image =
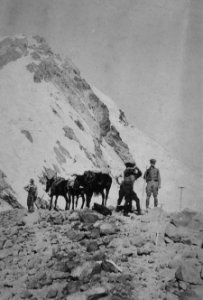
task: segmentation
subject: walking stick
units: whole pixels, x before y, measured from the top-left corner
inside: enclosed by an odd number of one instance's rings
[[[142,199],[141,197],[142,201],[141,201],[142,203],[144,198],[145,184],[145,179],[143,176],[143,184],[142,195]],[[145,176],[147,169],[147,165],[146,168],[144,175]]]
[[[180,199],[179,206],[180,212],[182,209],[182,203],[183,193],[183,189],[186,187],[182,186],[181,186],[179,187],[180,191]]]

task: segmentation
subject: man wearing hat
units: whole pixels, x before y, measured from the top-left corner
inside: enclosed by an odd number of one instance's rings
[[[136,165],[135,162],[129,162],[125,163],[126,168],[124,172],[124,178],[121,184],[120,183],[119,197],[117,203],[117,209],[118,211],[123,198],[125,197],[124,214],[125,215],[132,211],[132,201],[133,199],[136,203],[137,209],[138,214],[141,214],[140,201],[137,195],[134,191],[133,188],[135,180],[142,176],[142,173]]]
[[[27,200],[28,212],[34,212],[34,202],[36,201],[37,197],[37,187],[34,182],[34,179],[31,178],[30,180],[30,184],[29,184],[23,188],[28,192]]]
[[[147,197],[146,200],[146,209],[150,208],[149,207],[149,205],[151,194],[153,194],[154,200],[154,207],[157,207],[158,205],[158,200],[157,195],[158,197],[158,191],[160,187],[161,189],[161,178],[159,169],[158,169],[155,167],[156,161],[155,159],[150,159],[150,166],[146,171],[144,175],[144,179],[145,179],[147,183],[146,190]]]

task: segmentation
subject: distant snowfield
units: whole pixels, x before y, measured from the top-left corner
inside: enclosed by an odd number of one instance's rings
[[[85,115],[79,113],[67,100],[68,96],[64,94],[50,81],[37,83],[33,81],[33,74],[28,71],[26,67],[32,60],[29,54],[13,62],[10,62],[0,70],[0,138],[1,142],[0,153],[0,168],[6,175],[9,183],[16,193],[17,199],[25,207],[27,195],[23,187],[28,184],[30,178],[34,178],[39,189],[39,196],[48,199],[48,195],[44,192],[45,186],[40,183],[39,179],[45,167],[57,170],[58,175],[68,178],[75,173],[81,174],[86,170],[98,170],[95,166],[92,159],[95,154],[95,146],[91,128],[86,121]],[[179,161],[175,159],[163,148],[132,125],[126,125],[119,121],[120,113],[119,109],[111,99],[95,88],[91,88],[98,97],[109,109],[111,122],[119,132],[122,139],[128,146],[139,168],[144,172],[149,163],[149,159],[153,157],[157,159],[157,166],[160,170],[162,179],[162,187],[159,194],[159,202],[163,205],[164,209],[172,211],[187,207],[194,209],[203,209],[202,193],[200,189],[200,179]],[[100,146],[105,163],[110,166],[109,170],[113,177],[123,173],[124,165],[120,158],[109,144],[104,139]],[[145,182],[141,177],[135,184],[135,189],[141,201],[141,206],[145,209]],[[114,180],[109,196],[108,205],[116,205],[119,187]],[[73,130],[76,138],[68,138],[65,134],[63,128],[67,126]],[[59,197],[58,203],[60,207],[65,208],[65,200]],[[180,186],[184,186],[182,202],[180,204]],[[92,199],[101,203],[101,196]],[[2,202],[0,210],[8,207]],[[77,124],[78,119],[82,125],[82,130]]]

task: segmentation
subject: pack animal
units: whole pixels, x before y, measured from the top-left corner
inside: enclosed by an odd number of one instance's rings
[[[109,193],[112,183],[112,179],[110,175],[105,173],[99,172],[87,171],[82,175],[77,175],[75,180],[75,184],[84,188],[84,190],[86,197],[86,206],[90,208],[91,197],[92,199],[93,194],[101,194],[102,196],[102,205],[106,206]]]
[[[76,209],[78,205],[78,201],[81,196],[82,200],[81,210],[84,206],[85,202],[85,194],[84,187],[80,185],[78,180],[76,180],[77,176],[80,176],[78,175],[74,175],[76,176],[75,180],[73,180],[70,184],[69,190],[69,194],[71,199],[72,205],[72,207],[73,211],[76,206]],[[76,203],[75,201],[76,198]]]
[[[69,181],[61,177],[54,177],[50,179],[46,176],[46,192],[49,193],[50,197],[50,203],[49,210],[53,209],[52,208],[53,197],[55,196],[55,202],[54,209],[57,210],[57,201],[59,196],[63,196],[66,202],[65,210],[68,210],[70,206],[70,196]]]

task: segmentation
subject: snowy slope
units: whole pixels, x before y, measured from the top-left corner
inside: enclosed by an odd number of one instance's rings
[[[194,174],[190,169],[181,162],[173,158],[169,152],[158,144],[158,143],[151,139],[142,132],[132,125],[124,123],[120,121],[120,111],[116,104],[111,99],[95,88],[92,88],[97,95],[108,107],[110,114],[110,119],[119,132],[123,141],[127,143],[139,168],[144,172],[149,163],[150,158],[157,158],[157,166],[160,170],[162,179],[162,187],[159,193],[159,198],[165,209],[172,211],[182,209],[187,207],[192,209],[199,210],[203,210],[203,203],[201,179]],[[143,179],[139,179],[135,185],[135,189],[142,200],[142,206],[145,206],[145,195],[143,195],[143,190],[145,187]],[[180,200],[180,186],[184,186],[182,198],[182,203]],[[151,204],[153,203],[151,198]]]
[[[41,178],[44,172],[51,169],[59,175],[68,178],[75,173],[82,173],[88,169],[108,172],[114,177],[120,175],[123,171],[125,162],[133,157],[143,172],[150,157],[157,157],[163,180],[163,184],[160,193],[160,201],[165,204],[165,208],[169,210],[176,210],[179,206],[179,191],[178,186],[183,185],[188,188],[184,191],[182,208],[186,206],[194,208],[200,201],[197,179],[191,171],[178,161],[173,159],[167,151],[136,128],[128,124],[123,113],[119,109],[114,102],[95,88],[91,88],[81,76],[79,71],[69,59],[64,60],[54,54],[44,40],[40,37],[28,38],[20,36],[17,37],[8,37],[0,41],[0,138],[1,142],[0,153],[0,168],[9,185],[11,191],[22,205],[26,206],[26,193],[23,188],[28,182],[30,178],[34,178],[39,189],[39,196],[48,199],[41,182]],[[109,204],[116,204],[119,186],[114,182],[110,194]],[[139,179],[135,186],[144,208],[143,179]],[[66,204],[61,200],[61,208]],[[0,183],[0,199],[2,189]]]
[[[40,184],[39,180],[45,168],[55,170],[59,176],[69,177],[74,173],[82,173],[86,170],[90,169],[95,170],[110,171],[117,174],[123,167],[123,163],[121,159],[115,152],[113,148],[101,137],[100,126],[95,116],[97,113],[99,122],[105,118],[97,109],[98,104],[94,98],[90,108],[89,98],[85,98],[83,89],[81,95],[75,86],[69,86],[67,90],[60,89],[53,80],[43,80],[37,83],[33,79],[33,74],[29,72],[27,66],[34,61],[29,52],[13,61],[12,59],[2,66],[0,73],[0,109],[1,113],[0,124],[0,137],[1,141],[0,154],[0,168],[7,176],[8,182],[16,193],[17,198],[21,204],[26,205],[26,193],[23,188],[31,177],[34,178],[39,188],[39,195],[48,198],[44,191],[44,186]],[[68,67],[72,69],[72,65],[68,61]],[[56,61],[61,64],[60,60]]]

